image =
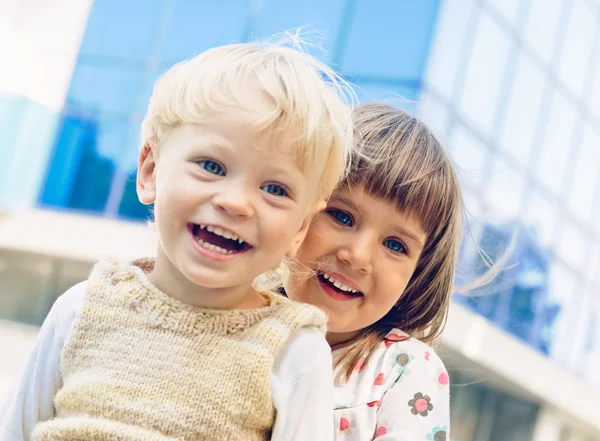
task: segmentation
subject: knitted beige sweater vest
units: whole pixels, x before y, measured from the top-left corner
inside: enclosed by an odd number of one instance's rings
[[[131,265],[109,260],[97,264],[91,275],[83,307],[74,324],[62,353],[61,371],[64,384],[55,397],[56,419],[37,425],[32,439],[36,441],[74,441],[267,440],[275,419],[271,393],[271,378],[273,362],[293,331],[305,326],[315,326],[324,331],[325,315],[312,306],[293,303],[277,294],[265,294],[271,305],[251,310],[214,310],[191,307],[169,297],[150,284],[144,273],[151,269],[153,262],[146,259]]]

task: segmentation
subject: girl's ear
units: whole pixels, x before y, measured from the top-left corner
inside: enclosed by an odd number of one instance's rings
[[[316,214],[325,209],[326,205],[326,201],[320,200],[314,204],[309,213],[305,218],[300,228],[293,238],[292,242],[285,255],[289,258],[293,258],[296,254],[300,247],[309,229],[310,225]]]
[[[154,203],[156,198],[155,179],[155,174],[156,164],[155,153],[151,145],[145,144],[142,148],[139,155],[138,164],[136,188],[139,200],[143,204],[148,205]]]

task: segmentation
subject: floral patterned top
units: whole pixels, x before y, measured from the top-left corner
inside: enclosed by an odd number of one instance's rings
[[[449,441],[449,376],[441,360],[428,345],[408,336],[398,329],[393,329],[368,360],[359,362],[355,367],[353,373],[347,382],[343,380],[343,369],[336,370],[335,383],[335,408],[336,440],[353,441]],[[334,358],[344,349],[338,349],[333,352]]]

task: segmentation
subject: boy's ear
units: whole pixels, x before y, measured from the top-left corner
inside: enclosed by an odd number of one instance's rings
[[[316,214],[325,209],[326,205],[326,201],[321,200],[315,203],[308,214],[305,218],[300,228],[294,237],[291,244],[286,253],[286,257],[293,258],[296,254],[305,238],[311,223],[314,218]]]
[[[141,203],[147,205],[154,203],[156,197],[155,182],[156,157],[153,148],[146,144],[141,149],[138,161],[138,165],[136,187],[138,197]]]

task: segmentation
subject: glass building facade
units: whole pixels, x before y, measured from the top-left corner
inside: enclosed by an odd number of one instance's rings
[[[176,62],[191,57],[208,48],[237,41],[267,38],[282,31],[310,25],[306,38],[317,42],[323,48],[312,52],[341,72],[356,85],[362,100],[391,93],[414,99],[418,96],[438,8],[438,1],[372,3],[365,0],[355,1],[335,0],[324,2],[313,0],[302,2],[227,0],[219,3],[191,0],[135,0],[123,2],[96,0],[93,4],[68,93],[45,184],[40,196],[40,205],[84,210],[107,216],[142,218],[147,215],[146,208],[138,203],[133,179],[139,146],[139,128],[156,78]]]
[[[432,122],[446,141],[455,160],[465,189],[473,234],[482,248],[494,261],[513,241],[513,255],[492,284],[456,299],[599,388],[600,382],[594,368],[600,360],[600,147],[600,4],[592,0],[482,0],[447,0],[442,8],[421,95],[420,113]],[[483,271],[475,249],[467,240],[464,255],[462,281]]]

